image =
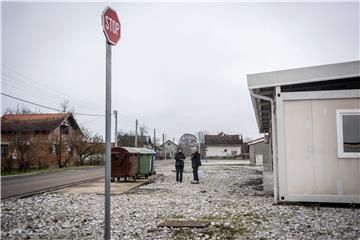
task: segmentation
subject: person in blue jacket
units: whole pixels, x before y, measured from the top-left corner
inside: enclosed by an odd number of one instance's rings
[[[199,149],[193,149],[195,150],[193,154],[191,155],[191,159],[193,171],[193,182],[191,182],[196,184],[199,183],[198,170],[201,165],[201,156],[198,150]]]
[[[178,148],[178,152],[175,155],[175,159],[176,177],[176,181],[181,183],[183,179],[184,161],[184,160],[186,157],[182,151],[182,149],[180,148]]]

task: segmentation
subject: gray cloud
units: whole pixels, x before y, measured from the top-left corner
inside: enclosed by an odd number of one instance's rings
[[[119,128],[126,130],[133,129],[135,118],[151,128],[157,128],[158,135],[164,132],[171,138],[179,138],[182,133],[204,130],[214,133],[222,131],[230,133],[241,133],[245,136],[257,137],[258,131],[246,83],[246,74],[251,73],[355,60],[359,58],[359,3],[342,3],[114,3],[110,6],[117,10],[122,24],[122,37],[117,47],[113,47],[112,107],[119,110]],[[102,32],[100,18],[102,10],[107,6],[103,3],[6,3],[2,4],[2,65],[2,91],[32,101],[56,107],[64,99],[68,99],[78,112],[103,113],[105,97],[105,39]],[[91,122],[86,125],[96,132],[104,133],[104,118],[78,117],[79,122]],[[16,101],[2,97],[2,109],[16,105]]]

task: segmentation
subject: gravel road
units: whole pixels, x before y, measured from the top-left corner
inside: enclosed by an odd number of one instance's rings
[[[261,169],[241,166],[217,165],[202,166],[203,176],[201,184],[190,184],[191,174],[190,163],[186,163],[184,183],[176,183],[173,163],[169,161],[159,161],[158,166],[158,173],[164,173],[163,177],[158,178],[156,182],[133,190],[125,194],[112,196],[112,239],[119,239],[296,239],[360,239],[360,209],[355,208],[321,207],[314,205],[274,205],[272,196],[264,195],[262,191]],[[103,239],[103,228],[104,196],[92,194],[66,193],[47,193],[22,199],[2,201],[1,230],[2,239]],[[207,220],[212,222],[208,228],[198,229],[183,228],[177,229],[156,227],[165,220]]]

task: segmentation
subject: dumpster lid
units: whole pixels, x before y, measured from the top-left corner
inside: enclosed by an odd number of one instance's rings
[[[134,149],[136,148],[124,147],[114,147],[113,149],[112,147],[112,152],[117,152],[117,149],[123,149],[130,153],[137,153],[135,154],[140,153],[136,150]]]
[[[141,148],[131,148],[137,151],[138,153],[143,154],[155,154],[155,151],[153,149]]]

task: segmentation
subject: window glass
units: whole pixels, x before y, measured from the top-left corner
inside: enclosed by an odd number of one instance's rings
[[[343,142],[344,152],[360,152],[360,115],[344,115],[342,116],[343,124]]]
[[[1,156],[5,156],[8,155],[8,145],[2,144],[1,147]]]
[[[60,133],[63,134],[68,134],[69,132],[69,126],[63,125],[61,125],[60,128]]]

